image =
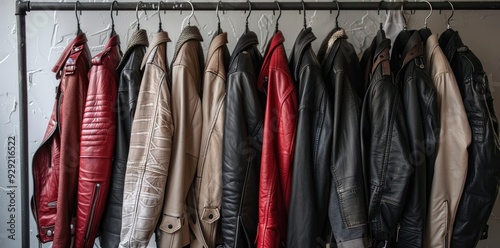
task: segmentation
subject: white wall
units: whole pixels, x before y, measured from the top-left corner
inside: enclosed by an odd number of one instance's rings
[[[58,83],[51,69],[65,47],[73,39],[76,28],[74,12],[48,12],[28,12],[27,21],[27,31],[29,86],[29,154],[31,159],[43,136],[52,110],[56,87]],[[7,206],[10,200],[7,195],[9,191],[7,177],[7,159],[8,137],[13,135],[19,140],[18,119],[17,61],[16,32],[13,0],[0,0],[0,74],[2,78],[0,85],[0,138],[3,144],[0,154],[0,247],[20,247],[20,189],[16,188],[16,241],[8,239],[7,222],[9,218]],[[498,27],[500,20],[500,11],[456,11],[451,26],[460,32],[465,44],[469,46],[481,60],[490,80],[490,87],[496,99],[500,98],[500,34]],[[341,26],[346,28],[350,41],[360,51],[368,45],[378,28],[379,17],[375,11],[341,11],[339,19]],[[84,12],[80,18],[82,30],[87,33],[92,54],[96,54],[101,51],[109,35],[110,23],[109,11],[102,12]],[[334,26],[335,10],[332,15],[327,11],[307,11],[308,22],[318,38],[312,45],[316,51],[323,38]],[[272,11],[263,12],[253,11],[250,17],[250,28],[259,35],[261,51],[265,49],[264,43],[272,36],[275,27]],[[297,11],[283,11],[279,26],[286,37],[285,48],[289,52],[297,35],[302,27],[302,18]],[[244,28],[245,15],[241,12],[226,12],[221,18],[223,29],[228,32],[230,50],[232,50]],[[164,30],[168,31],[173,42],[168,46],[169,61],[172,57],[174,47],[180,33],[182,19],[188,15],[190,11],[176,12],[169,11],[165,14],[161,12]],[[203,45],[206,53],[213,30],[217,27],[215,12],[195,12],[196,19],[191,22],[199,27],[204,38]],[[122,11],[115,18],[116,29],[121,38],[122,51],[126,49],[128,37],[135,29],[135,13]],[[490,239],[480,243],[480,247],[497,247],[500,242],[500,204],[497,205],[489,221],[490,227]],[[434,11],[429,20],[429,27],[433,32],[440,33],[446,29],[446,17],[451,11]],[[158,17],[155,11],[148,11],[147,15],[140,13],[141,26],[152,34],[158,30]],[[409,22],[409,28],[421,28],[428,11],[419,11],[414,15],[407,15]],[[37,247],[36,228],[32,219],[30,228],[31,238],[31,247]],[[15,183],[19,183],[19,163],[17,163]],[[495,101],[496,109],[500,109],[500,101]],[[16,142],[18,152],[20,142]]]

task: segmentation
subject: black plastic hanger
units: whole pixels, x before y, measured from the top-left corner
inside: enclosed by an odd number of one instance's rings
[[[302,3],[303,19],[303,26],[304,30],[307,29],[306,11],[305,8],[305,2],[302,0],[301,3]],[[299,13],[300,15],[300,11],[299,9]]]
[[[454,14],[454,8],[453,4],[449,1],[447,1],[451,6],[452,10],[452,14],[450,16],[447,21],[447,29],[440,35],[439,40],[440,45],[444,48],[448,43],[452,37],[456,32],[451,27],[450,22]]]
[[[275,34],[276,32],[277,34],[279,27],[279,20],[281,16],[282,12],[281,8],[278,1],[276,0],[275,1],[275,2],[279,11],[279,14],[276,20]],[[274,11],[273,9],[273,13],[274,15]]]
[[[83,33],[80,27],[80,23],[79,19],[78,10],[77,8],[79,3],[81,2],[77,1],[75,3],[75,14],[77,22],[77,30],[76,35],[78,35],[82,33]],[[80,9],[80,14],[81,16],[82,12]]]
[[[246,18],[245,31],[245,33],[248,33],[249,31],[249,21],[248,21],[251,14],[252,8],[251,2],[248,0],[247,1],[249,8],[249,12]]]
[[[111,30],[109,38],[110,37],[112,37],[117,34],[116,33],[114,26],[115,27],[114,23],[113,12],[113,8],[116,2],[117,4],[118,2],[116,0],[112,2],[110,9],[111,25]],[[116,9],[116,16],[118,15],[118,11]]]
[[[427,27],[427,22],[428,18],[432,15],[432,6],[430,2],[426,0],[421,0],[425,2],[429,5],[430,9],[430,11],[426,18],[425,17],[424,24],[424,28],[420,29],[419,31],[420,37],[421,35],[422,42],[426,43],[427,40],[432,34],[431,30]]]

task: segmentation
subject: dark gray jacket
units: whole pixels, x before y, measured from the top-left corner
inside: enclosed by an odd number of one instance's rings
[[[492,97],[487,77],[479,60],[469,48],[463,44],[458,32],[449,29],[442,34],[439,41],[454,73],[463,100],[466,113],[471,129],[472,139],[468,149],[468,168],[466,180],[456,215],[451,241],[451,247],[458,248],[475,247],[489,218],[497,196],[500,177],[500,142],[498,138],[499,130],[498,120],[495,113]]]
[[[258,40],[256,34],[250,31],[241,36],[232,54],[229,65],[226,89],[227,90],[223,142],[222,175],[223,186],[222,191],[221,214],[222,236],[224,241],[223,248],[247,248],[254,247],[254,242],[256,237],[258,220],[258,207],[260,164],[264,116],[263,114],[264,106],[263,96],[257,91],[257,82],[262,62],[262,57],[257,49]]]

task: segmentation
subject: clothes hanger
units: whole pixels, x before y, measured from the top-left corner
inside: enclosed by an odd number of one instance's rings
[[[307,29],[306,11],[305,8],[305,2],[302,0],[301,3],[302,3],[303,19],[303,24],[304,30]],[[300,11],[299,9],[299,13],[300,15]]]
[[[249,17],[251,13],[252,9],[251,2],[248,0],[247,1],[249,8],[249,12],[246,18],[245,31],[245,33],[248,33],[249,31]]]
[[[275,2],[279,11],[279,14],[276,20],[275,34],[276,32],[277,34],[279,27],[279,20],[281,16],[282,12],[281,8],[278,1],[276,0],[275,1]],[[274,9],[273,11],[273,16],[274,14]]]
[[[136,11],[135,13],[137,24],[137,30],[140,30],[140,21],[138,13],[139,6],[140,6],[144,3],[141,1],[139,1],[136,7]]]
[[[452,9],[452,13],[448,19],[447,20],[447,29],[440,35],[439,39],[439,43],[443,48],[447,45],[451,38],[456,32],[451,27],[450,22],[454,14],[454,8],[453,4],[449,1],[447,1],[450,5]]]
[[[194,14],[194,7],[190,0],[185,0],[185,2],[187,2],[191,7],[191,11],[190,15],[183,19],[185,20],[182,21],[181,30],[184,25],[184,23],[186,20],[187,18],[188,22],[187,25],[190,26],[191,26],[191,22],[190,21]]]
[[[113,12],[113,8],[116,2],[117,4],[118,2],[116,0],[112,2],[110,9],[111,25],[111,30],[109,38],[110,36],[110,38],[115,35],[116,35],[116,32],[114,27],[115,27],[114,23]],[[116,17],[118,14],[118,10],[116,10]]]
[[[404,22],[403,26],[403,30],[398,34],[398,38],[401,44],[405,45],[407,43],[411,36],[411,31],[410,33],[407,29],[407,21],[404,14],[404,4],[408,1],[404,0],[406,1],[401,2],[401,8],[400,12],[403,18]]]
[[[340,8],[339,4],[337,0],[332,1],[335,2],[337,7],[337,14],[335,20],[335,25],[336,25],[334,30],[336,31],[336,30],[340,29],[338,22],[338,18],[340,13]],[[331,15],[331,10],[330,13]]]
[[[381,41],[386,39],[386,35],[384,30],[383,29],[382,15],[381,17],[380,13],[380,8],[383,2],[386,2],[383,0],[381,0],[378,5],[377,12],[380,18],[379,29],[376,36],[377,44],[380,44]],[[387,9],[386,11],[386,16],[387,14]]]
[[[163,0],[160,0],[158,4],[158,8],[157,12],[159,20],[159,28],[158,32],[163,32],[162,26],[162,22],[160,13],[160,9],[162,1]]]
[[[80,2],[81,1],[76,1],[75,4],[75,14],[77,22],[77,30],[76,35],[78,35],[82,33],[83,33],[80,27],[80,22],[78,12],[78,8],[77,10],[78,5]],[[82,12],[80,9],[80,14],[81,16]]]
[[[216,15],[218,22],[217,35],[222,33],[221,24],[219,14],[219,6],[222,5],[222,1],[219,1],[216,7]],[[222,10],[223,12],[224,15],[224,10]]]
[[[425,2],[429,5],[430,9],[430,11],[428,15],[426,17],[424,21],[424,28],[420,29],[419,32],[420,35],[422,39],[422,42],[425,44],[427,40],[432,34],[431,30],[427,27],[427,23],[428,18],[432,15],[432,10],[433,12],[432,6],[430,2],[426,0],[419,0]]]

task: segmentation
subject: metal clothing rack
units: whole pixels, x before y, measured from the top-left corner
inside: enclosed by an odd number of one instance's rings
[[[26,51],[26,16],[29,11],[75,11],[75,2],[34,2],[18,0],[16,6],[18,57],[19,117],[20,139],[20,177],[21,199],[21,224],[22,228],[21,239],[23,248],[29,248],[30,243],[29,230],[29,193],[28,118],[27,64]],[[403,2],[340,2],[336,1],[330,2],[310,2],[298,1],[296,2],[278,2],[281,10],[352,10],[396,10],[401,8]],[[114,4],[113,9],[119,11],[135,11],[139,2],[84,2],[77,5],[79,11],[109,11],[112,4]],[[251,5],[251,10],[279,10],[275,1],[265,2],[223,2],[219,6],[222,11],[246,11]],[[451,2],[455,10],[500,10],[500,2],[492,1],[470,1],[466,2]],[[139,6],[141,10],[168,10],[172,11],[191,10],[191,5],[173,2],[144,2]],[[192,2],[195,11],[216,11],[218,2]],[[404,1],[404,10],[428,10],[430,5],[426,2],[410,2]],[[450,3],[446,1],[430,2],[433,10],[452,10]]]

